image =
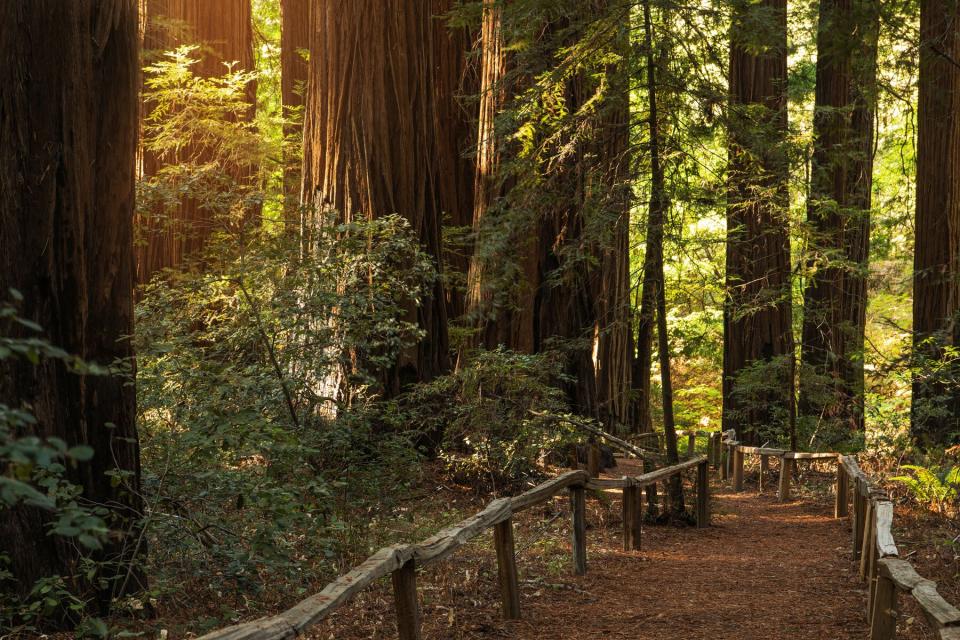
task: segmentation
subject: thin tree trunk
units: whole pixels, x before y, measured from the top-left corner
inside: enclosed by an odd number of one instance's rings
[[[943,357],[945,347],[960,345],[960,329],[956,316],[960,302],[960,156],[960,5],[952,0],[920,0],[921,38],[919,80],[916,205],[913,320],[915,353],[926,358],[937,359]],[[928,373],[914,377],[911,429],[915,438],[926,444],[943,445],[956,441],[960,426],[960,397],[941,380],[930,379]]]
[[[786,0],[735,1],[732,21],[729,70],[728,177],[726,276],[727,297],[724,310],[723,429],[736,428],[740,441],[757,444],[761,433],[772,435],[786,431],[795,445],[794,359],[791,308],[791,275],[788,208],[787,101]],[[771,368],[762,374],[764,389],[753,393],[737,379],[746,367],[764,363]],[[762,20],[771,27],[758,34],[750,26]]]
[[[20,314],[42,326],[47,340],[68,352],[107,366],[120,360],[133,367],[132,332],[134,165],[137,130],[137,69],[138,18],[136,1],[63,2],[56,0],[0,3],[4,35],[0,37],[0,134],[4,142],[0,162],[0,291],[17,290],[24,296]],[[66,466],[66,478],[82,488],[81,502],[107,507],[110,532],[102,550],[90,553],[94,561],[104,561],[92,579],[80,572],[77,540],[50,534],[51,514],[23,505],[8,509],[0,520],[0,554],[8,556],[17,594],[24,597],[39,579],[59,575],[80,597],[91,597],[93,614],[105,614],[113,597],[145,586],[140,570],[127,571],[145,550],[138,546],[138,520],[141,516],[139,450],[135,418],[135,391],[127,375],[82,376],[69,372],[64,363],[45,359],[35,366],[23,359],[0,360],[0,403],[32,412],[37,421],[27,431],[41,438],[60,438],[69,446],[88,445],[96,452],[90,461]]]
[[[254,70],[252,17],[250,0],[145,0],[146,18],[143,49],[157,53],[173,49],[185,44],[198,44],[202,46],[199,63],[192,70],[201,77],[219,76],[227,72],[227,64],[236,63],[234,70]],[[186,260],[200,255],[218,225],[211,214],[192,199],[185,199],[176,210],[158,216],[155,212],[138,216],[136,223],[139,240],[137,248],[137,283],[146,283],[160,269],[178,267]],[[145,177],[155,176],[165,165],[178,162],[178,158],[161,158],[143,148],[141,173]],[[240,181],[248,179],[252,172],[250,167],[233,167],[228,170]],[[256,87],[252,84],[247,88],[251,107],[248,117],[253,118],[256,99]],[[205,157],[192,145],[187,145],[179,157]],[[147,103],[141,107],[144,114],[150,113],[151,105]]]
[[[679,463],[678,445],[674,419],[669,338],[667,330],[663,245],[665,216],[668,206],[660,149],[660,138],[657,105],[657,90],[656,67],[654,59],[650,0],[646,0],[643,5],[645,50],[647,73],[647,90],[649,106],[649,148],[651,168],[651,192],[647,230],[647,242],[645,258],[644,288],[650,287],[655,300],[662,395],[667,464]],[[674,476],[670,483],[670,507],[674,516],[684,513],[684,500],[681,476]]]
[[[834,424],[833,437],[864,430],[864,385],[863,357],[872,183],[877,41],[879,29],[879,11],[872,0],[822,0],[820,4],[813,153],[808,211],[811,274],[804,295],[804,308],[799,413],[814,420],[828,420]]]

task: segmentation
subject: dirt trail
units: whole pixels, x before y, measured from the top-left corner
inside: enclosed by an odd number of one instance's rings
[[[588,575],[573,582],[579,590],[525,599],[524,620],[510,625],[507,637],[522,639],[628,638],[632,640],[705,639],[864,639],[869,633],[864,618],[864,592],[849,558],[849,533],[845,522],[832,519],[832,505],[807,500],[780,504],[773,493],[758,495],[754,486],[739,495],[715,486],[712,527],[708,530],[644,527],[642,552],[622,552],[616,526],[588,532]]]
[[[830,497],[805,494],[800,500],[779,504],[772,489],[759,496],[753,483],[739,495],[720,487],[713,471],[712,526],[705,530],[667,526],[644,526],[641,552],[623,552],[620,493],[608,491],[601,500],[587,500],[588,574],[578,578],[570,574],[569,504],[563,495],[541,509],[524,512],[516,523],[518,564],[521,583],[521,620],[505,622],[500,613],[495,560],[488,536],[482,536],[449,559],[425,570],[418,577],[424,640],[584,640],[598,638],[641,640],[778,640],[782,639],[861,640],[869,636],[864,614],[865,594],[850,558],[848,521],[833,519]],[[319,640],[392,640],[396,638],[391,594],[387,582],[367,591],[308,635]],[[640,474],[635,462],[621,461],[615,476]],[[830,479],[825,474],[816,484],[806,478],[804,486],[824,488]]]

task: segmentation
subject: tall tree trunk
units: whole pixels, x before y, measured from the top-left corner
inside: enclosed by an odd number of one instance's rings
[[[656,64],[654,58],[650,0],[645,0],[643,7],[644,31],[649,111],[649,147],[651,170],[651,189],[645,258],[644,289],[653,289],[652,297],[655,301],[664,422],[664,435],[667,463],[674,464],[679,462],[678,445],[674,419],[672,378],[666,315],[664,263],[664,226],[668,203],[662,162],[658,116]],[[684,500],[681,476],[673,476],[670,482],[670,505],[674,517],[684,513]]]
[[[0,18],[5,26],[0,44],[0,136],[4,141],[0,162],[0,292],[15,288],[23,294],[22,315],[42,326],[49,341],[70,353],[107,366],[121,360],[132,366],[132,330],[134,164],[137,129],[137,5],[135,0],[102,0],[95,2],[30,1],[0,3]],[[82,488],[82,501],[108,508],[109,537],[93,559],[105,562],[91,580],[78,567],[77,541],[50,534],[51,514],[26,505],[8,509],[0,519],[0,553],[9,557],[18,595],[26,595],[38,579],[59,575],[75,590],[106,611],[112,596],[144,586],[137,570],[127,579],[129,563],[144,550],[137,548],[137,519],[141,516],[139,452],[135,419],[135,391],[125,375],[84,376],[71,373],[61,361],[44,360],[35,366],[23,360],[0,360],[0,403],[35,414],[36,422],[29,430],[39,438],[59,437],[69,446],[88,445],[96,452],[90,461],[66,468],[67,479]],[[122,483],[111,482],[119,471]]]
[[[761,430],[782,425],[795,440],[794,364],[791,307],[791,276],[788,209],[787,101],[786,0],[736,1],[733,10],[730,51],[728,129],[728,185],[726,275],[727,297],[724,310],[723,408],[724,429],[736,428],[741,442],[757,443]],[[773,368],[759,376],[764,388],[750,391],[738,376],[745,368],[764,363]],[[758,31],[751,26],[762,22],[767,28]]]
[[[606,194],[599,204],[611,233],[599,243],[600,260],[599,267],[600,290],[596,300],[594,352],[594,363],[600,420],[612,430],[621,431],[628,429],[631,422],[632,357],[631,338],[630,261],[629,230],[632,195],[630,141],[629,50],[629,19],[621,21],[616,38],[616,48],[622,57],[620,63],[608,65],[605,76],[608,86],[603,115],[599,124],[598,162],[596,182]],[[602,9],[606,3],[597,6]]]
[[[184,44],[201,44],[200,62],[193,68],[196,74],[203,77],[219,76],[227,72],[226,64],[237,62],[233,69],[249,71],[254,69],[252,17],[250,0],[145,0],[146,22],[143,49],[154,52],[168,51]],[[158,270],[179,266],[187,259],[199,256],[217,225],[211,213],[205,210],[194,200],[186,199],[170,215],[139,215],[136,223],[140,241],[137,248],[137,282],[146,283]],[[142,158],[142,176],[149,177],[156,175],[162,167],[178,159],[161,159],[144,148],[140,154]],[[250,177],[250,167],[236,167],[229,170],[240,181]],[[251,107],[249,117],[253,117],[257,88],[251,83],[248,92]],[[196,147],[188,144],[180,157],[198,156]],[[143,105],[142,112],[147,115],[152,107],[148,103]]]
[[[960,159],[960,5],[953,0],[920,0],[921,37],[919,82],[913,322],[915,352],[927,358],[941,358],[944,347],[960,345],[960,327],[957,322],[957,312],[960,305]],[[956,440],[960,427],[960,394],[926,372],[914,378],[911,431],[916,439],[927,444],[945,444]]]
[[[598,418],[614,428],[629,423],[631,381],[628,261],[629,184],[628,95],[624,63],[628,54],[626,21],[610,23],[618,29],[616,50],[625,60],[602,70],[607,80],[599,111],[583,124],[596,133],[588,140],[576,140],[576,149],[559,162],[542,164],[543,181],[532,192],[524,183],[525,175],[513,174],[515,167],[502,168],[499,158],[521,152],[518,148],[506,148],[494,125],[498,111],[517,94],[514,83],[536,88],[536,70],[507,82],[503,20],[513,5],[489,1],[484,6],[481,45],[481,86],[473,228],[476,241],[468,275],[467,322],[479,331],[474,343],[490,348],[501,344],[518,351],[540,352],[564,342],[568,356],[569,396],[578,411]],[[579,72],[566,81],[564,91],[565,111],[574,115],[596,93],[595,79]],[[563,21],[531,35],[543,51],[542,62],[568,43],[556,42],[570,25]],[[609,3],[602,0],[589,5],[592,15],[607,15]],[[531,16],[525,15],[523,28],[528,28]]]
[[[287,141],[284,150],[284,189],[285,215],[292,228],[297,228],[300,222],[299,217],[302,153],[303,108],[309,69],[308,60],[303,54],[310,49],[310,24],[311,0],[281,0],[281,98],[284,118],[288,119],[283,132]]]
[[[799,412],[811,419],[833,423],[832,437],[864,430],[864,379],[863,360],[872,181],[877,44],[880,12],[872,0],[821,0],[820,6],[814,123],[814,143],[808,211],[811,274],[804,296]]]
[[[451,9],[450,0],[411,3],[404,0],[323,0],[313,5],[310,75],[305,128],[303,198],[318,211],[334,209],[343,220],[370,219],[396,212],[407,219],[442,275],[441,227],[445,211],[458,220],[464,215],[457,210],[464,199],[454,180],[460,158],[451,144],[449,128],[459,126],[450,117],[456,110],[455,87],[450,86],[449,35],[446,24],[435,16]],[[446,298],[442,278],[438,278],[429,294],[410,313],[425,334],[415,349],[403,353],[395,370],[384,379],[386,393],[396,393],[406,383],[429,380],[447,370],[449,365]]]

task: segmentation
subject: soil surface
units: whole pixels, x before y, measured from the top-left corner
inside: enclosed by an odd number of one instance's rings
[[[803,491],[798,499],[781,505],[772,490],[760,494],[749,482],[746,491],[738,494],[714,485],[712,527],[705,529],[644,525],[641,552],[622,551],[619,492],[611,492],[588,502],[588,574],[575,578],[570,572],[568,506],[563,499],[517,523],[517,551],[521,580],[522,621],[505,622],[500,619],[495,560],[489,540],[483,536],[452,559],[420,573],[419,580],[424,639],[514,638],[520,640],[558,640],[595,638],[748,640],[767,639],[861,640],[869,635],[864,612],[866,595],[850,557],[850,535],[847,520],[834,520],[828,496]],[[309,637],[327,639],[396,638],[389,587],[385,585],[369,591],[321,624]],[[621,461],[611,476],[639,474],[630,461]]]

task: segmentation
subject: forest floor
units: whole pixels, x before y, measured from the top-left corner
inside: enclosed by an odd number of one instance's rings
[[[561,640],[594,638],[739,640],[813,638],[817,640],[862,639],[869,635],[864,613],[865,591],[851,560],[848,521],[832,518],[832,502],[826,492],[830,474],[806,471],[795,501],[777,503],[773,487],[759,495],[755,483],[739,494],[714,486],[712,526],[707,530],[647,525],[643,531],[641,552],[622,551],[619,493],[611,492],[588,502],[588,573],[576,578],[570,570],[569,517],[567,501],[560,498],[543,510],[526,514],[517,521],[517,552],[521,581],[522,620],[505,623],[500,617],[495,559],[490,542],[484,535],[460,553],[418,575],[424,639],[472,640],[494,638]],[[307,635],[322,640],[395,639],[390,588],[384,583],[366,592]],[[634,461],[622,460],[610,477],[639,474]]]

